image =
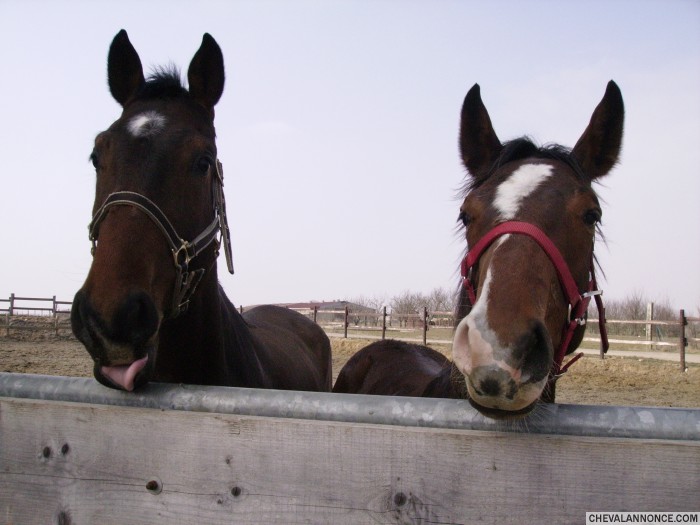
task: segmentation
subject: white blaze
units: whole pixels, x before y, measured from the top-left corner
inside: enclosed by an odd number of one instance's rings
[[[489,365],[495,361],[494,350],[500,350],[495,332],[489,326],[487,316],[490,286],[492,278],[492,269],[488,268],[483,282],[480,286],[480,294],[469,315],[462,319],[455,331],[453,342],[453,359],[462,373],[469,374],[475,367]],[[511,236],[507,234],[495,241],[493,248],[493,252]]]
[[[462,319],[455,331],[453,342],[453,360],[459,370],[465,375],[468,391],[471,399],[482,406],[504,410],[517,410],[527,407],[538,399],[546,382],[546,377],[536,384],[526,383],[521,370],[513,368],[505,362],[505,358],[511,351],[500,344],[497,333],[489,326],[488,315],[491,282],[494,277],[492,266],[486,272],[480,295],[469,315]],[[493,205],[498,213],[500,220],[507,221],[517,219],[523,200],[534,192],[553,173],[553,166],[546,164],[526,164],[514,171],[497,189]],[[517,390],[509,397],[504,393],[511,387],[501,379],[501,394],[497,396],[479,393],[472,383],[471,373],[479,367],[495,366],[507,373],[517,386]],[[492,258],[503,243],[507,241],[510,235],[505,235],[496,241],[492,249]]]
[[[520,208],[522,201],[529,195],[545,180],[552,174],[552,166],[545,164],[526,164],[514,171],[507,180],[500,184],[497,189],[494,204],[502,220],[513,220],[516,216]]]

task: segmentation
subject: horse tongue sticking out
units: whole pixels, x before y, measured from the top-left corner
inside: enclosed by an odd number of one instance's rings
[[[134,381],[137,375],[146,365],[148,361],[148,356],[146,356],[133,362],[129,365],[113,366],[101,366],[101,373],[114,384],[127,391],[132,391],[135,385]]]

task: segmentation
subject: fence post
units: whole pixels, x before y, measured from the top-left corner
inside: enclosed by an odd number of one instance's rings
[[[646,318],[647,321],[652,321],[654,318],[654,303],[652,302],[647,303]],[[645,330],[646,340],[651,342],[653,339],[653,327],[651,323],[645,325]],[[649,348],[654,348],[651,344]]]
[[[347,338],[349,321],[348,323],[349,312],[349,309],[347,305],[345,306],[344,317],[344,338]]]
[[[423,344],[426,345],[427,343],[428,317],[427,308],[428,307],[424,306],[423,311]]]
[[[58,318],[57,305],[56,298],[55,294],[52,298],[52,312],[54,320],[54,327],[55,335],[58,336]]]
[[[383,306],[382,323],[382,340],[386,339],[385,338],[386,330],[386,316],[387,318],[386,306]]]
[[[11,293],[10,297],[9,316],[11,316],[14,314],[13,309],[14,311],[14,306],[15,294],[13,293]]]
[[[687,320],[684,309],[680,309],[680,316],[679,320],[680,328],[679,344],[680,350],[680,369],[683,373],[686,369],[685,349],[688,343],[687,339],[685,335],[685,327],[687,324]]]
[[[318,324],[317,321],[318,306],[314,306],[313,309],[313,319],[314,323]]]

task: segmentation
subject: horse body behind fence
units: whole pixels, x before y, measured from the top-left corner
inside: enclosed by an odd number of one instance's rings
[[[586,129],[572,151],[557,145],[540,148],[526,137],[502,144],[496,135],[476,84],[466,95],[461,114],[460,147],[463,163],[470,173],[458,218],[464,227],[469,250],[462,264],[462,281],[456,317],[459,321],[453,337],[453,362],[434,369],[434,382],[424,380],[430,349],[393,343],[391,352],[380,352],[380,348],[370,345],[340,373],[334,391],[351,392],[347,385],[365,393],[379,393],[372,368],[385,372],[383,390],[392,390],[386,383],[414,383],[413,395],[435,395],[439,397],[467,396],[475,407],[491,417],[508,417],[530,413],[538,400],[554,401],[556,378],[567,369],[562,360],[577,348],[584,335],[587,305],[597,293],[593,262],[594,237],[602,212],[591,182],[607,174],[617,162],[621,145],[624,111],[620,89],[611,80]]]
[[[218,284],[216,260],[221,246],[225,250],[229,271],[233,272],[223,189],[223,168],[218,159],[214,125],[214,108],[224,89],[224,65],[222,52],[212,37],[206,33],[188,69],[189,90],[182,86],[177,70],[160,71],[146,81],[139,57],[123,30],[113,39],[108,58],[108,80],[111,93],[123,109],[122,116],[96,138],[92,158],[97,178],[93,220],[90,225],[90,237],[93,242],[93,262],[83,288],[76,294],[72,311],[72,328],[94,360],[94,377],[107,386],[130,390],[150,380],[187,383],[306,390],[330,390],[331,381],[330,342],[322,330],[298,313],[271,306],[260,307],[240,316]]]

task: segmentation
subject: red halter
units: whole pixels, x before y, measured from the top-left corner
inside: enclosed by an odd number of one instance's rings
[[[478,241],[474,247],[468,252],[461,265],[461,274],[463,278],[463,285],[466,289],[472,306],[476,303],[476,297],[473,285],[471,281],[471,270],[482,254],[493,242],[497,238],[506,234],[522,234],[531,238],[541,247],[552,263],[557,273],[562,290],[568,302],[568,318],[564,327],[564,331],[561,343],[555,354],[549,381],[555,381],[560,376],[576,361],[584,354],[578,353],[562,367],[563,360],[576,328],[586,324],[586,315],[590,299],[594,296],[599,314],[599,324],[602,349],[604,353],[608,350],[608,342],[605,324],[605,316],[602,301],[602,291],[598,290],[594,273],[593,256],[591,252],[588,288],[586,292],[580,293],[567,265],[558,249],[545,233],[533,224],[517,221],[509,221],[497,225]]]

